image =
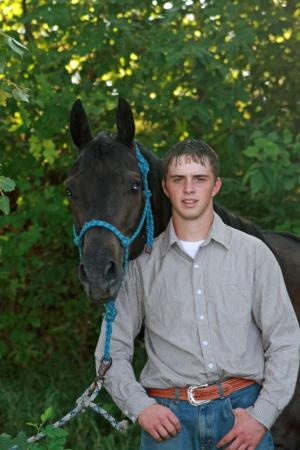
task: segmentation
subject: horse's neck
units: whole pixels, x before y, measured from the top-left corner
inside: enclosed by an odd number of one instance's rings
[[[162,160],[157,157],[152,153],[144,151],[144,154],[148,161],[150,168],[150,174],[149,181],[150,187],[152,194],[152,207],[154,219],[155,227],[155,236],[159,235],[163,231],[164,231],[170,219],[171,215],[171,210],[170,203],[168,199],[164,193],[162,187]]]
[[[245,218],[238,215],[232,213],[223,208],[219,204],[214,203],[214,209],[216,213],[220,216],[222,220],[225,224],[258,238],[265,242],[265,240],[261,229],[256,225],[250,221]]]

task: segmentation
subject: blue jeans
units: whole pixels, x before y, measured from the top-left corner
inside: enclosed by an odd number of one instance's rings
[[[212,401],[208,403],[197,406],[193,406],[187,401],[179,401],[160,398],[155,398],[158,403],[170,408],[175,415],[179,418],[181,425],[181,430],[176,436],[165,441],[158,443],[146,432],[142,430],[141,446],[139,450],[216,450],[215,446],[221,438],[230,431],[234,424],[234,415],[232,410],[239,407],[246,408],[254,404],[260,390],[260,385],[254,384],[234,392],[228,397]],[[273,440],[270,432],[268,430],[255,450],[274,450]]]

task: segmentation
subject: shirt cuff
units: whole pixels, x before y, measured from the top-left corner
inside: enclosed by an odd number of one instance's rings
[[[275,406],[271,404],[267,401],[263,399],[258,399],[254,404],[254,405],[247,408],[247,410],[252,417],[254,418],[269,430],[276,420],[280,413],[280,412]]]
[[[142,411],[149,406],[156,403],[155,399],[151,398],[145,394],[137,393],[125,401],[125,408],[122,412],[128,417],[134,422],[135,422],[137,418]]]

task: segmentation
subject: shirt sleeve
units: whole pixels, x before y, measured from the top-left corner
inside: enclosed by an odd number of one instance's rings
[[[140,412],[148,406],[155,403],[155,400],[149,397],[143,387],[136,379],[132,366],[132,362],[134,351],[134,340],[140,331],[142,326],[144,315],[144,311],[142,299],[143,294],[139,272],[136,261],[130,261],[126,275],[119,292],[116,301],[117,316],[112,326],[111,349],[112,365],[106,374],[104,386],[123,413],[133,421],[135,421]],[[104,351],[105,331],[105,321],[103,321],[99,338],[95,353],[97,371]]]
[[[271,251],[265,245],[260,244],[257,254],[258,260],[255,278],[255,287],[253,309],[254,320],[261,331],[265,360],[264,380],[260,394],[253,406],[248,409],[249,413],[257,420],[269,429],[292,397],[296,384],[299,366],[300,350],[300,335],[298,322],[287,291],[280,267]]]

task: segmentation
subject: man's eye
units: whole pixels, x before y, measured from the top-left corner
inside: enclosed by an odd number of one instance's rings
[[[74,198],[73,197],[72,191],[68,188],[65,190],[65,195],[70,199]]]
[[[138,193],[141,189],[141,183],[140,181],[137,181],[133,182],[130,186],[130,191],[134,193]]]

